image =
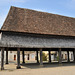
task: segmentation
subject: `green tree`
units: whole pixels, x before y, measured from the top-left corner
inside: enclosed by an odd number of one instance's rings
[[[43,55],[43,61],[47,61],[47,56],[44,52]]]

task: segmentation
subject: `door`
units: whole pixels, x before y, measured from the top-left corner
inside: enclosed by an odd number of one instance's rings
[[[14,55],[14,60],[16,60],[16,55]]]

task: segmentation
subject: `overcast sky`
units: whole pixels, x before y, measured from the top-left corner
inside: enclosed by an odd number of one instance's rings
[[[52,13],[62,15],[71,17],[75,17],[75,0],[0,0],[0,27],[3,25],[3,21],[4,22],[9,10],[11,6],[14,6],[24,8],[32,9],[36,10],[41,11]]]

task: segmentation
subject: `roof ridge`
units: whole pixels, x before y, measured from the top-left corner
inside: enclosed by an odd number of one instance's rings
[[[64,17],[71,18],[75,19],[75,17],[71,17],[69,16],[56,14],[44,11],[39,11],[34,9],[24,8],[14,6],[10,6],[12,7],[22,9],[30,10],[42,13],[42,12],[45,13],[55,15]]]

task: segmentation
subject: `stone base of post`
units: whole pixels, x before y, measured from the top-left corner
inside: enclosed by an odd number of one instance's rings
[[[25,62],[22,62],[22,64],[25,64]]]
[[[16,69],[21,69],[21,66],[17,66]]]
[[[1,70],[4,70],[4,67],[2,67]]]
[[[8,64],[10,63],[6,63],[4,64]]]
[[[59,63],[59,66],[62,66],[62,63]]]
[[[40,64],[40,67],[44,67],[43,63],[41,66]]]

